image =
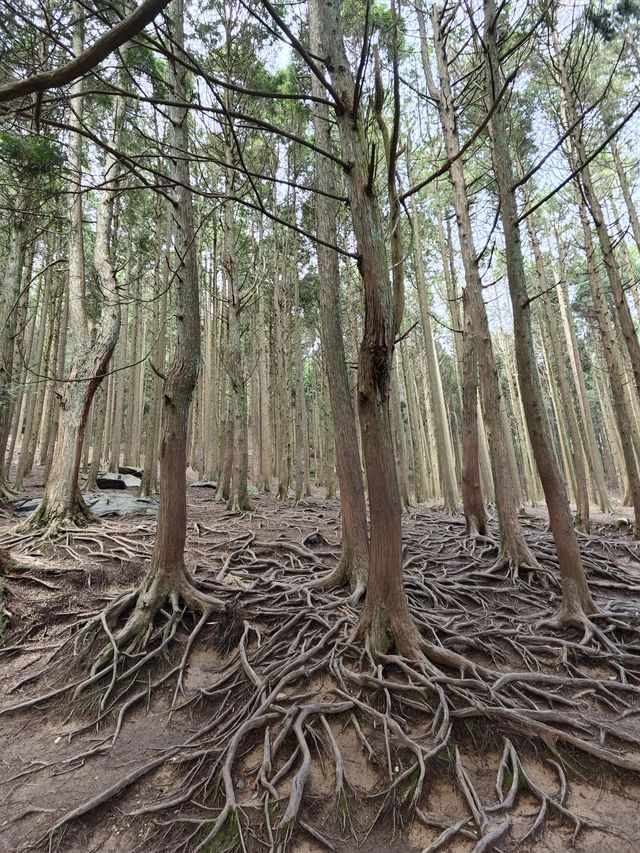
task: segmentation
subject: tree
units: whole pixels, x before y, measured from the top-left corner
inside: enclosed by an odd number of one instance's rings
[[[326,0],[321,11],[318,0],[310,0],[310,13],[317,22],[319,37],[331,83],[324,86],[333,98],[343,160],[349,164],[346,181],[353,227],[358,251],[358,267],[364,293],[365,311],[364,332],[359,354],[358,403],[370,507],[370,545],[367,595],[356,633],[375,652],[394,648],[409,658],[420,654],[420,637],[408,611],[402,578],[401,505],[391,432],[390,397],[394,346],[402,318],[404,295],[399,281],[390,282],[385,236],[377,193],[372,178],[361,112],[362,105],[346,52],[338,0]],[[399,116],[396,109],[388,167],[388,182],[395,180]],[[308,57],[313,74],[323,80],[322,73]],[[396,72],[394,86],[400,86]],[[393,239],[401,240],[397,230]],[[393,99],[397,103],[397,87]]]
[[[561,571],[563,598],[558,618],[559,624],[584,624],[596,610],[588,587],[570,511],[566,487],[553,451],[547,417],[542,400],[542,391],[534,352],[531,317],[531,301],[528,295],[514,187],[515,180],[504,101],[494,107],[490,120],[491,149],[504,236],[507,274],[513,314],[516,361],[521,385],[525,390],[523,400],[528,430],[549,513],[549,519]],[[484,0],[484,22],[483,35],[488,109],[492,108],[503,85],[503,78],[498,45],[498,15],[494,0]]]
[[[110,245],[114,201],[118,189],[119,167],[114,156],[107,156],[105,164],[105,184],[100,196],[96,228],[94,260],[102,292],[102,310],[99,327],[92,329],[87,308],[82,182],[83,81],[79,80],[72,88],[70,167],[73,187],[69,204],[69,310],[72,327],[70,368],[64,380],[60,400],[58,434],[44,495],[39,506],[26,522],[17,529],[19,533],[41,532],[44,537],[55,536],[68,526],[85,526],[93,519],[79,491],[78,480],[84,439],[89,412],[94,395],[105,374],[117,341],[120,325],[120,304]],[[76,56],[81,56],[83,45],[83,14],[79,4],[74,4],[73,50]],[[121,99],[114,113],[114,135],[121,135],[123,103]]]
[[[500,562],[504,561],[517,577],[520,567],[535,567],[537,563],[524,538],[517,514],[518,507],[514,480],[517,475],[511,466],[507,450],[509,442],[504,429],[499,379],[482,291],[477,254],[474,243],[468,196],[441,22],[443,13],[434,4],[431,14],[439,87],[434,81],[429,62],[424,14],[420,8],[417,12],[421,38],[422,63],[430,94],[437,106],[447,154],[451,163],[449,175],[453,188],[453,200],[468,292],[465,297],[465,328],[481,358],[468,351],[463,378],[467,407],[463,408],[465,443],[471,458],[467,459],[465,470],[469,482],[475,482],[478,476],[473,465],[474,449],[477,444],[477,413],[469,409],[477,382],[474,363],[479,364],[484,418],[491,454],[492,469],[500,531]],[[468,491],[465,487],[468,526],[473,530],[475,517],[479,515],[477,490],[472,486]]]

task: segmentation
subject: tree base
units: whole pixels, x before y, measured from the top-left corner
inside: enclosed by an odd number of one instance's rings
[[[100,520],[91,511],[80,495],[77,500],[71,504],[43,502],[25,521],[16,527],[16,533],[40,533],[42,538],[54,538],[62,532],[67,532],[70,528],[83,529],[93,524],[100,524]]]
[[[89,647],[84,653],[91,655],[97,639],[101,633],[106,634],[108,642],[96,655],[89,675],[75,687],[74,698],[79,698],[91,687],[109,679],[109,685],[99,698],[100,714],[107,712],[109,699],[117,692],[121,698],[127,691],[135,674],[166,652],[186,614],[199,614],[200,618],[188,637],[181,663],[162,676],[159,683],[166,681],[169,677],[177,675],[178,682],[174,699],[181,688],[187,658],[195,640],[212,613],[225,613],[227,608],[224,602],[196,588],[183,567],[169,577],[163,572],[150,570],[140,587],[120,597],[80,629],[74,641],[74,654],[78,654],[83,641],[89,640]],[[118,627],[124,616],[124,625]]]
[[[231,512],[247,512],[251,513],[255,512],[255,507],[248,498],[240,498],[236,497],[229,499],[227,503],[227,510]]]
[[[408,611],[404,613],[391,613],[376,605],[372,605],[367,597],[359,620],[352,634],[351,641],[363,643],[373,656],[383,654],[396,653],[410,660],[424,660],[423,641]]]

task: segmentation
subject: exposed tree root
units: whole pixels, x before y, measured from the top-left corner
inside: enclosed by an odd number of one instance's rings
[[[43,502],[26,520],[3,532],[0,541],[4,546],[25,553],[40,553],[43,545],[69,545],[76,533],[84,530],[91,525],[100,525],[100,520],[91,512],[80,495],[78,502],[69,507],[55,508]]]
[[[574,762],[594,761],[640,774],[640,737],[631,722],[640,711],[640,634],[631,602],[619,598],[621,588],[634,589],[634,578],[609,560],[591,557],[590,574],[611,604],[579,627],[549,626],[560,599],[554,582],[547,590],[513,585],[507,573],[487,572],[488,559],[469,558],[464,539],[453,537],[440,515],[417,513],[405,537],[406,590],[409,608],[420,630],[422,655],[413,660],[396,654],[373,656],[350,640],[359,614],[353,596],[307,583],[322,566],[310,538],[275,540],[244,531],[226,541],[227,557],[212,573],[198,575],[199,590],[187,578],[179,594],[166,596],[147,580],[140,590],[118,597],[72,636],[77,650],[91,654],[94,668],[47,691],[50,700],[72,689],[79,700],[92,696],[93,719],[105,733],[101,743],[57,764],[58,772],[81,755],[85,761],[113,746],[136,703],[151,702],[160,690],[170,691],[172,716],[193,713],[198,729],[54,821],[43,843],[58,837],[70,823],[114,801],[134,783],[164,766],[165,798],[138,803],[128,820],[152,821],[156,831],[148,849],[285,849],[299,831],[331,850],[347,831],[362,841],[382,820],[397,826],[416,818],[435,831],[429,851],[441,849],[458,834],[474,841],[476,851],[489,850],[514,833],[513,812],[524,793],[538,805],[518,842],[542,832],[549,820],[562,820],[577,832],[594,822],[566,805]],[[206,683],[194,690],[185,686],[191,650],[204,639],[211,594],[242,611],[242,624],[231,631],[230,648]],[[494,800],[483,799],[466,758],[470,733],[498,746]],[[429,789],[445,771],[466,804],[467,813],[447,823],[429,812]],[[529,743],[558,780],[548,788],[530,773]],[[365,796],[350,769],[355,749],[376,780]],[[194,545],[204,553],[219,529],[199,526]],[[553,578],[553,566],[546,556],[548,538],[542,533],[533,546]],[[154,666],[176,643],[180,631],[182,653],[160,668]],[[48,700],[45,694],[0,710],[15,713],[29,704]],[[184,634],[186,608],[202,614]],[[43,773],[48,767],[36,766],[27,772]]]

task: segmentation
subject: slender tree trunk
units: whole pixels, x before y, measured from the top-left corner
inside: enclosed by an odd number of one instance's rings
[[[463,443],[462,498],[467,531],[471,536],[486,535],[486,515],[480,482],[477,413],[478,378],[477,347],[473,332],[473,324],[469,309],[468,288],[463,292],[464,319],[463,350]]]
[[[587,274],[600,335],[600,339],[610,381],[614,414],[619,436],[630,495],[633,503],[635,518],[634,536],[640,539],[640,478],[633,440],[635,425],[625,388],[626,383],[620,350],[604,292],[599,277],[592,236],[585,203],[579,194],[579,209],[583,232],[585,249],[587,260]]]
[[[552,32],[555,50],[555,56],[559,71],[564,103],[564,122],[566,126],[573,128],[570,135],[573,150],[572,165],[579,168],[578,185],[594,224],[608,281],[624,341],[629,355],[637,393],[640,397],[640,345],[625,292],[623,288],[615,254],[604,216],[603,208],[594,187],[582,132],[582,121],[579,120],[573,93],[556,29]]]
[[[359,356],[358,405],[363,441],[370,510],[370,550],[369,577],[366,600],[355,634],[365,640],[374,653],[394,648],[407,657],[420,655],[420,638],[409,612],[403,587],[401,505],[392,441],[389,398],[391,388],[394,341],[401,321],[402,295],[393,291],[390,281],[384,231],[375,187],[368,181],[369,169],[366,143],[360,121],[354,82],[345,50],[339,0],[324,0],[321,12],[319,0],[310,0],[311,12],[319,23],[320,39],[332,83],[339,99],[335,114],[340,138],[343,159],[352,164],[346,176],[352,222],[357,244],[359,269],[365,296],[365,328]]]
[[[241,299],[236,260],[233,212],[231,203],[227,200],[224,210],[223,266],[227,282],[228,304],[228,371],[231,389],[231,417],[233,421],[231,444],[233,454],[232,471],[232,486],[227,505],[229,510],[253,511],[253,507],[248,497],[248,434],[247,411],[247,389],[240,326]],[[226,145],[226,157],[225,190],[227,197],[233,194],[232,154],[230,144]]]
[[[188,416],[199,368],[200,354],[200,322],[198,252],[195,237],[189,163],[188,110],[180,104],[188,102],[187,73],[182,63],[173,59],[170,63],[170,75],[173,98],[178,104],[170,108],[171,136],[171,169],[176,183],[172,191],[172,215],[176,260],[173,284],[175,299],[175,355],[167,371],[164,383],[162,410],[162,439],[160,457],[160,501],[156,534],[149,571],[142,585],[134,611],[119,638],[121,642],[144,632],[156,612],[168,599],[176,609],[180,598],[188,608],[207,612],[224,607],[221,603],[196,591],[192,585],[184,562],[187,520],[186,486]],[[182,52],[184,41],[183,0],[174,0],[174,14],[171,26],[174,51]]]
[[[442,12],[434,6],[431,13],[439,87],[435,85],[429,63],[424,12],[418,7],[417,12],[421,38],[423,68],[431,96],[436,99],[448,158],[453,159],[450,174],[453,190],[453,199],[468,293],[468,311],[473,327],[473,336],[476,340],[484,421],[490,451],[497,512],[500,530],[500,549],[499,562],[505,562],[516,576],[521,566],[535,567],[537,563],[525,540],[518,516],[519,498],[519,484],[509,451],[511,444],[502,419],[503,406],[494,351],[483,297],[476,250],[473,241],[468,195],[460,149],[454,104],[441,25]]]
[[[560,395],[569,433],[576,484],[576,528],[582,532],[587,533],[589,529],[589,500],[585,460],[578,423],[574,407],[573,396],[565,363],[565,355],[560,340],[556,317],[549,293],[550,290],[541,249],[533,218],[530,216],[527,221],[538,277],[543,309],[557,375]]]
[[[533,346],[531,315],[531,304],[528,296],[518,221],[518,217],[514,187],[515,181],[511,159],[507,121],[502,100],[494,109],[489,123],[494,171],[496,179],[505,244],[507,275],[513,311],[515,348],[519,378],[526,391],[523,401],[529,434],[548,508],[550,524],[558,557],[562,582],[562,604],[559,618],[564,622],[583,622],[586,617],[596,611],[587,583],[569,507],[566,488],[551,447],[549,426],[544,408]],[[486,57],[487,94],[489,106],[494,105],[496,96],[502,85],[502,79],[497,42],[498,17],[494,0],[484,0],[484,38]]]
[[[438,454],[438,465],[445,513],[455,515],[458,497],[453,452],[439,366],[431,321],[430,309],[422,251],[417,208],[414,195],[412,199],[411,217],[415,264],[416,284],[425,347],[426,361],[433,403],[434,429]]]
[[[556,288],[564,332],[565,344],[567,348],[577,390],[577,394],[584,434],[585,451],[597,489],[601,512],[612,512],[604,474],[602,457],[597,443],[591,410],[578,345],[572,314],[569,309],[568,291],[563,266],[561,266],[559,280]],[[558,239],[559,258],[563,256],[562,247]]]
[[[258,361],[260,412],[259,424],[260,432],[260,489],[265,492],[270,492],[273,465],[271,456],[272,452],[272,442],[269,400],[268,363],[268,351],[266,343],[265,328],[264,305],[265,299],[264,284],[261,283],[259,296],[257,326],[258,348]]]
[[[105,162],[105,184],[99,195],[94,254],[94,262],[102,293],[101,318],[93,341],[90,329],[86,303],[83,230],[83,207],[81,187],[82,163],[83,81],[79,80],[71,87],[74,94],[69,122],[73,129],[71,136],[70,168],[74,190],[70,197],[69,280],[69,315],[73,330],[71,364],[61,394],[56,443],[44,494],[39,507],[21,527],[25,530],[46,530],[45,535],[70,522],[83,526],[93,518],[80,494],[78,480],[87,421],[94,394],[102,380],[117,342],[120,325],[120,305],[117,283],[110,255],[111,222],[120,168],[114,156],[107,154]],[[73,40],[74,54],[79,55],[83,48],[83,11],[79,3],[74,3],[75,22]],[[114,135],[121,134],[123,99],[118,97],[114,114]]]
[[[402,341],[400,348],[401,361],[403,372],[405,392],[409,416],[409,426],[413,455],[414,489],[414,495],[416,503],[425,503],[428,490],[426,461],[421,438],[421,417],[415,393],[415,382],[411,362],[412,356],[407,354],[406,342]]]
[[[611,145],[611,149],[619,184],[621,189],[631,226],[634,239],[639,252],[640,252],[640,221],[629,184],[626,171],[620,153],[617,143],[614,141]]]
[[[13,378],[14,345],[17,322],[17,308],[19,302],[26,241],[27,225],[23,212],[24,200],[20,196],[15,204],[9,240],[9,248],[5,271],[3,286],[0,292],[0,500],[4,493],[5,471],[5,455],[8,443],[11,418],[11,386]]]

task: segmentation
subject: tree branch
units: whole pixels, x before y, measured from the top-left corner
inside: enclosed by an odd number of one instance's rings
[[[145,0],[136,9],[101,37],[90,47],[60,68],[35,74],[23,79],[0,86],[0,103],[35,93],[41,93],[51,88],[62,86],[75,80],[93,69],[104,59],[140,32],[165,8],[169,5],[170,0]]]

